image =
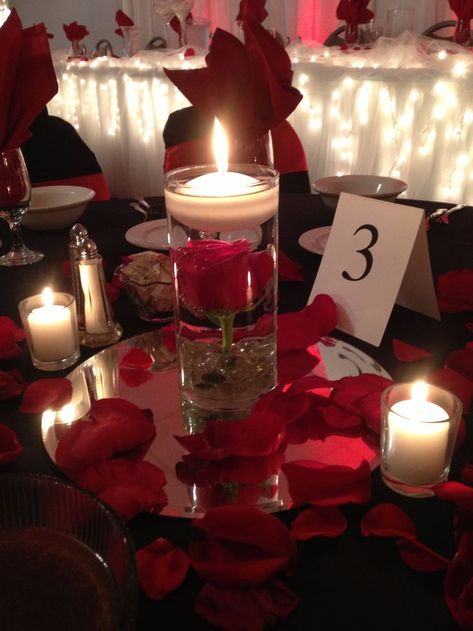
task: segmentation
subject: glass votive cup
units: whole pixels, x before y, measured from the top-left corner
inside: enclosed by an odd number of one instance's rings
[[[61,370],[74,364],[80,358],[80,352],[75,300],[71,294],[59,292],[51,292],[51,304],[45,304],[44,294],[40,294],[26,298],[19,303],[18,307],[33,365],[39,369],[47,371]]]
[[[136,627],[138,592],[134,546],[127,528],[110,508],[90,493],[53,477],[34,474],[1,474],[0,479],[0,552],[2,560],[0,575],[2,586],[0,601],[2,613],[2,629],[86,629],[90,631],[133,631]]]
[[[462,404],[454,394],[434,385],[419,382],[395,384],[384,391],[381,402],[381,472],[384,483],[399,494],[415,497],[425,497],[433,495],[432,487],[448,478],[455,443],[462,411]]]

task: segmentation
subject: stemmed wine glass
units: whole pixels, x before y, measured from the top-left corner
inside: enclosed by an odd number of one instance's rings
[[[174,11],[171,5],[171,0],[154,0],[154,8],[156,13],[163,21],[165,25],[165,31],[166,45],[169,49],[169,29],[170,23],[174,15]]]
[[[181,29],[180,36],[179,46],[181,47],[187,45],[186,26],[186,19],[194,4],[194,0],[171,0],[170,5],[174,13],[179,19]]]
[[[12,241],[11,251],[0,257],[0,266],[13,266],[31,264],[39,261],[44,257],[43,253],[30,250],[23,242],[21,230],[21,219],[30,206],[31,186],[26,166],[20,148],[0,151],[0,217],[6,220],[10,229]]]

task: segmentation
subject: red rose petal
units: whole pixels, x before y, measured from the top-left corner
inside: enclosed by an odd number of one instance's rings
[[[141,461],[137,462],[119,459],[115,459],[99,463],[87,469],[80,479],[80,485],[96,494],[104,501],[111,505],[114,510],[125,520],[131,519],[140,512],[149,512],[158,513],[167,501],[163,488],[166,482],[165,476],[163,471],[150,463]]]
[[[119,368],[119,374],[120,378],[128,387],[135,388],[140,386],[144,384],[153,379],[153,374],[148,371],[144,370],[131,369]]]
[[[218,460],[231,455],[248,456],[263,456],[273,454],[278,448],[284,439],[286,428],[284,421],[277,415],[268,412],[264,414],[253,414],[248,418],[229,423],[216,420],[207,421],[204,431],[199,434],[192,434],[174,437],[187,450],[191,453],[205,459]]]
[[[90,413],[91,420],[78,420],[68,428],[59,441],[56,452],[56,462],[58,466],[72,473],[82,471],[88,467],[114,457],[130,454],[140,446],[147,445],[154,438],[156,431],[153,423],[146,413],[130,402],[119,399],[104,399],[93,402]]]
[[[468,464],[462,469],[461,474],[461,478],[464,483],[469,485],[473,487],[473,464]]]
[[[64,260],[61,267],[64,274],[67,278],[71,278],[72,276],[71,268],[71,264],[69,259],[65,259],[67,260]]]
[[[137,348],[130,348],[122,358],[119,364],[120,368],[146,370],[152,367],[154,360],[149,354],[142,350]]]
[[[278,255],[278,277],[280,281],[294,281],[298,282],[304,280],[304,275],[302,266],[292,260],[279,248]]]
[[[310,503],[325,506],[341,505],[352,502],[361,504],[368,502],[371,498],[371,471],[368,463],[364,460],[359,467],[354,469],[342,466],[332,466],[312,461],[301,460],[283,464],[282,469],[288,479],[290,494],[296,504]]]
[[[163,538],[159,538],[140,550],[136,554],[136,559],[139,582],[140,586],[149,598],[159,600],[163,598],[169,593],[178,588],[183,582],[188,572],[190,565],[190,561],[187,555],[182,549],[175,547],[167,540]]]
[[[398,339],[394,338],[392,341],[393,348],[396,359],[400,361],[407,362],[416,361],[420,359],[432,357],[431,353],[422,349],[402,341]]]
[[[339,508],[328,506],[317,506],[306,510],[300,513],[293,522],[290,532],[294,539],[302,541],[318,536],[332,537],[336,537],[342,534],[346,529],[347,523],[345,517]]]
[[[443,500],[453,502],[463,509],[473,511],[473,488],[459,482],[452,481],[448,481],[439,484],[434,487],[434,491],[436,496]]]
[[[314,299],[312,303],[300,311],[283,314],[278,315],[278,351],[281,352],[298,349],[305,349],[318,342],[320,338],[328,334],[335,328],[337,321],[336,306],[333,300],[330,296],[323,294],[319,294]]]
[[[17,326],[15,322],[10,318],[6,316],[0,316],[0,337],[1,335],[1,331],[9,330],[13,334],[13,338],[16,343],[25,339],[25,334],[22,328]]]
[[[344,410],[332,405],[326,405],[328,406],[321,407],[320,410],[325,422],[332,427],[342,429],[352,427],[356,427],[361,424],[361,419],[359,416],[348,413]]]
[[[17,369],[10,371],[0,371],[0,401],[6,400],[6,399],[20,395],[24,390],[27,384]]]
[[[20,411],[27,413],[41,413],[48,409],[58,410],[70,402],[72,395],[72,384],[68,379],[62,378],[44,378],[29,384],[25,389],[20,407]]]
[[[449,565],[449,560],[443,557],[420,542],[415,539],[401,539],[396,544],[403,560],[410,568],[418,571],[431,572],[445,570]]]
[[[466,631],[473,630],[473,531],[464,534],[461,540],[456,554],[449,566],[445,579],[445,596],[448,607],[455,621],[459,624],[460,628]]]
[[[445,362],[445,366],[457,372],[471,381],[473,381],[473,350],[462,349],[460,350],[455,350],[448,355]]]
[[[440,311],[444,313],[455,313],[473,310],[473,269],[457,269],[440,275],[438,282],[437,294]]]
[[[278,380],[280,384],[285,384],[296,380],[309,374],[317,365],[321,360],[308,350],[304,349],[299,349],[294,351],[278,352],[278,362],[277,366]]]
[[[109,300],[112,304],[117,301],[120,296],[121,292],[120,288],[116,286],[112,283],[107,282],[105,285],[105,289]]]
[[[195,56],[195,49],[191,47],[187,47],[184,53],[184,56],[185,58]]]
[[[286,619],[289,615],[299,604],[299,598],[280,581],[273,581],[267,585],[249,590],[245,589],[221,589],[208,583],[202,588],[195,602],[195,612],[210,624],[231,631],[261,631],[269,626],[274,626],[277,621]]]
[[[393,537],[412,539],[416,537],[416,528],[412,521],[400,508],[393,504],[389,503],[384,503],[376,506],[365,515],[361,522],[361,533],[366,536]]]
[[[5,464],[14,460],[22,454],[23,448],[19,442],[15,433],[12,429],[5,425],[0,423],[0,464]]]
[[[197,573],[217,586],[228,588],[250,587],[266,581],[283,568],[288,571],[291,567],[296,554],[295,544],[286,527],[274,516],[251,506],[222,506],[208,511],[201,520],[194,521],[193,525],[205,531],[207,535],[206,541],[193,541],[188,549],[192,564]]]
[[[453,392],[461,400],[463,407],[463,413],[466,414],[470,411],[470,407],[473,396],[473,382],[456,372],[456,371],[449,368],[442,368],[428,375],[426,381],[431,384],[436,385],[446,390]]]
[[[0,359],[10,359],[16,357],[22,353],[21,348],[16,344],[14,332],[11,329],[4,326],[0,326]]]

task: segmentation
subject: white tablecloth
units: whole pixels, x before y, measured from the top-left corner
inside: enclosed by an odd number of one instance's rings
[[[289,50],[294,68],[294,85],[304,93],[304,99],[290,119],[300,136],[306,151],[312,180],[327,175],[353,173],[389,175],[406,180],[409,186],[406,195],[410,198],[473,202],[473,54],[453,45],[451,53],[441,50],[438,42],[406,35],[396,40],[381,39],[373,49],[347,53],[334,48],[294,46]],[[60,90],[50,107],[50,112],[69,120],[95,152],[103,168],[113,195],[162,195],[163,129],[169,113],[188,104],[184,98],[164,76],[163,65],[182,68],[203,64],[203,55],[185,59],[179,52],[169,56],[161,52],[150,52],[131,59],[101,59],[90,62],[67,61],[65,56],[56,56],[55,61]]]

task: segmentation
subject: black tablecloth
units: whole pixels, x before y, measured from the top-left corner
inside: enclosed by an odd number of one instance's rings
[[[364,538],[360,532],[360,518],[376,503],[389,501],[401,506],[414,520],[420,540],[441,554],[451,558],[454,549],[451,505],[433,498],[419,500],[404,498],[386,488],[376,470],[373,475],[373,501],[367,506],[343,506],[349,527],[344,535],[335,539],[316,538],[298,545],[300,553],[297,572],[289,585],[301,598],[301,606],[277,628],[288,630],[318,630],[322,631],[369,630],[397,631],[402,628],[423,631],[447,631],[457,628],[444,602],[442,571],[430,574],[413,572],[401,560],[393,539]],[[438,322],[396,306],[379,349],[340,333],[347,340],[379,361],[396,380],[410,380],[421,369],[426,372],[442,366],[448,351],[462,347],[472,337],[465,327],[472,314],[451,315]],[[305,282],[280,284],[280,311],[297,310],[306,303],[321,257],[302,250],[298,243],[298,236],[307,229],[331,223],[334,214],[323,206],[317,195],[282,195],[280,211],[280,245],[287,255],[304,266]],[[67,258],[68,230],[36,232],[24,230],[25,239],[30,247],[46,251],[44,262],[24,267],[0,269],[1,304],[0,315],[7,315],[19,322],[17,303],[48,285],[56,290],[70,290],[69,281],[62,271],[62,264]],[[125,241],[126,229],[141,221],[141,215],[129,208],[127,199],[90,204],[82,220],[106,261],[106,274],[110,277],[121,256],[140,250]],[[193,602],[202,584],[197,576],[190,573],[183,586],[159,603],[140,595],[139,631],[162,629],[210,629],[209,625],[193,614]],[[473,266],[473,210],[465,209],[451,216],[449,225],[433,225],[428,234],[429,248],[435,277],[447,270]],[[0,403],[0,421],[13,428],[24,446],[24,453],[18,460],[1,468],[0,472],[28,471],[63,476],[47,456],[41,440],[40,415],[23,415],[18,410],[18,398]],[[189,520],[142,514],[128,523],[136,545],[140,548],[160,535],[185,548],[193,532]],[[127,297],[123,295],[114,306],[115,318],[123,325],[126,337],[151,329],[151,325],[141,322]],[[402,364],[394,358],[391,341],[396,337],[431,351],[434,358],[410,365]],[[0,370],[19,368],[28,381],[53,375],[33,369],[26,349],[20,358],[1,362]],[[471,438],[455,458],[453,478],[471,446]],[[299,510],[295,509],[277,515],[289,525]],[[441,204],[407,202],[431,210]],[[93,354],[94,350],[82,348],[82,360]]]

